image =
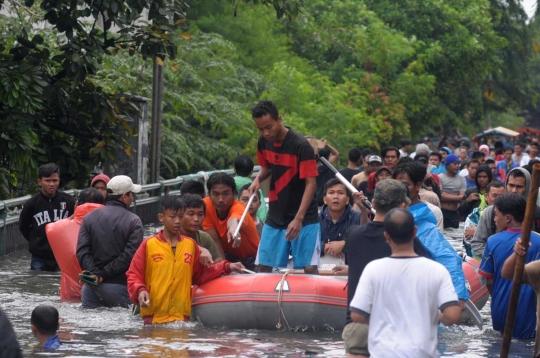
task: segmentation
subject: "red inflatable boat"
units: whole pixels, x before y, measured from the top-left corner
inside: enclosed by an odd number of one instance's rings
[[[221,327],[229,327],[235,329],[262,329],[273,330],[281,328],[320,330],[329,328],[340,329],[344,326],[347,308],[347,281],[345,276],[322,276],[299,274],[285,274],[259,274],[226,276],[216,279],[201,286],[195,292],[192,303],[192,318],[206,326]],[[472,302],[480,309],[485,305],[489,295],[483,278],[476,273],[479,263],[470,257],[462,264]]]

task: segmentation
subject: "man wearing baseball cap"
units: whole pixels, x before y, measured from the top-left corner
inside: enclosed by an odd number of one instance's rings
[[[348,271],[348,307],[351,302],[355,293],[361,276],[367,264],[375,260],[391,256],[392,252],[385,239],[383,223],[386,213],[395,208],[406,208],[411,202],[408,192],[408,188],[398,180],[386,179],[379,182],[375,189],[372,203],[376,213],[373,221],[363,225],[354,227],[349,230],[345,239],[345,250],[349,264]],[[368,325],[360,323],[352,322],[350,312],[348,310],[347,323],[342,334],[347,354],[368,355],[367,343]],[[419,256],[430,257],[420,241],[415,236],[414,241],[414,250]],[[347,270],[346,266],[336,266],[333,270],[338,274],[344,274]]]
[[[446,157],[445,162],[447,173],[439,176],[441,184],[441,209],[443,213],[444,223],[444,228],[450,227],[455,228],[459,228],[459,219],[458,208],[462,198],[466,190],[467,185],[464,177],[458,175],[459,167],[459,159],[456,155],[452,154]]]
[[[360,173],[353,176],[351,183],[356,189],[363,181],[367,181],[371,173],[375,173],[378,168],[382,165],[382,158],[376,155],[371,155],[368,160],[364,171]]]
[[[111,307],[119,306],[128,307],[130,303],[127,287],[126,273],[129,268],[132,259],[143,239],[143,227],[141,219],[129,210],[134,198],[134,193],[141,192],[141,186],[133,183],[129,176],[120,175],[112,178],[107,184],[108,201],[102,209],[95,210],[84,217],[79,233],[77,248],[77,257],[84,274],[85,283],[82,290],[82,306],[86,308]]]

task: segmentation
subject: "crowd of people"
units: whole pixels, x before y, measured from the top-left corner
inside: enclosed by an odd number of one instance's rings
[[[462,258],[444,237],[443,229],[457,227],[465,220],[464,244],[468,254],[481,260],[480,273],[486,278],[492,301],[493,329],[502,332],[507,309],[513,263],[525,250],[519,243],[532,164],[539,161],[537,143],[472,147],[445,137],[435,144],[425,136],[411,154],[412,142],[403,138],[400,148],[389,146],[377,153],[370,149],[351,148],[348,153],[347,166],[339,172],[359,191],[352,193],[319,159],[336,163],[340,153],[324,140],[321,148],[285,125],[275,105],[269,101],[261,101],[252,110],[253,121],[260,134],[257,147],[258,175],[252,180],[254,161],[249,156],[239,155],[234,162],[235,176],[215,172],[204,182],[192,180],[182,183],[179,195],[166,195],[161,198],[158,218],[164,228],[144,240],[142,220],[129,210],[134,198],[142,189],[127,176],[96,175],[90,182],[90,187],[81,191],[77,199],[59,191],[59,168],[53,163],[40,166],[38,183],[42,190],[26,203],[20,215],[19,230],[29,242],[31,270],[61,271],[60,299],[80,303],[85,308],[136,306],[145,324],[157,324],[189,319],[191,312],[191,288],[223,275],[255,270],[262,273],[289,266],[309,274],[319,274],[321,255],[335,259],[334,275],[348,275],[348,312],[343,337],[347,354],[351,356],[383,356],[391,350],[398,356],[437,357],[437,323],[450,325],[458,322],[469,296],[462,268]],[[523,286],[514,338],[533,338],[536,330],[536,293],[540,286],[535,260],[540,252],[540,236],[533,234],[527,256],[527,268],[523,279],[533,287]],[[56,335],[59,314],[54,307],[40,306],[32,316],[32,329],[44,348],[58,348],[61,344]],[[269,179],[268,200],[262,195],[261,184]],[[375,215],[362,203],[366,200],[373,204]],[[245,209],[249,213],[240,223]]]

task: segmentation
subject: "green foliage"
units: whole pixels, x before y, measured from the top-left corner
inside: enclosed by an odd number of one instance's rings
[[[178,48],[179,58],[165,67],[165,86],[164,91],[162,152],[161,175],[166,178],[199,171],[227,167],[255,133],[248,111],[249,103],[256,101],[264,82],[259,75],[235,63],[235,47],[217,34],[196,33],[190,41],[182,43]],[[107,58],[98,76],[102,79],[101,84],[108,91],[117,93],[132,92],[136,91],[143,96],[149,97],[151,93],[151,63],[136,57],[130,57],[125,53],[120,53],[116,56]]]
[[[468,136],[484,127],[488,113],[494,122],[517,126],[523,123],[523,112],[536,113],[539,72],[540,31],[535,20],[528,24],[521,5],[513,0],[447,0],[363,0],[221,0],[109,0],[89,1],[47,0],[35,5],[29,0],[23,5],[5,0],[17,17],[0,15],[0,187],[0,196],[13,196],[16,190],[27,192],[40,162],[55,161],[82,184],[97,162],[113,158],[119,150],[129,151],[130,123],[138,111],[129,94],[151,98],[153,60],[165,67],[161,175],[166,178],[197,171],[229,167],[238,152],[254,154],[258,135],[250,117],[250,108],[263,97],[275,101],[286,123],[301,133],[323,137],[344,154],[351,146],[380,148],[404,136],[417,137],[458,128]],[[44,19],[49,27],[43,30],[28,26]]]
[[[59,164],[65,174],[64,181],[77,180],[76,186],[86,186],[89,174],[96,164],[107,159],[113,160],[119,151],[131,152],[127,139],[131,136],[130,123],[140,111],[127,95],[103,89],[101,64],[120,52],[142,61],[155,60],[162,65],[164,60],[172,60],[178,57],[178,43],[184,43],[192,37],[187,31],[186,12],[188,2],[180,0],[101,0],[97,1],[45,0],[37,4],[30,0],[23,4],[9,0],[0,4],[0,9],[6,10],[9,15],[0,15],[0,133],[0,161],[3,169],[0,173],[0,197],[8,197],[33,191],[38,164],[53,161]],[[206,88],[210,88],[223,77],[228,77],[228,82],[221,92],[187,94],[183,87],[185,78],[171,78],[175,83],[175,91],[170,91],[171,99],[175,97],[186,106],[174,113],[167,113],[164,119],[170,123],[184,120],[194,137],[183,127],[176,128],[172,125],[163,133],[173,147],[184,143],[185,155],[180,152],[171,153],[174,157],[163,157],[168,176],[176,175],[179,170],[205,168],[212,165],[225,166],[235,152],[225,143],[245,140],[245,134],[225,135],[238,125],[243,108],[236,104],[247,96],[234,82],[239,80],[225,70],[238,68],[238,76],[251,76],[249,70],[238,67],[231,59],[227,69],[209,60],[207,67],[198,71],[208,73],[201,77],[205,82]],[[253,3],[272,6],[278,18],[296,16],[302,3],[300,0],[238,0],[231,3],[237,9],[241,3]],[[127,86],[135,93],[149,93],[148,75],[140,89]],[[133,68],[124,68],[125,72],[115,74],[119,78],[128,81]],[[232,105],[224,100],[223,93],[239,96]],[[196,75],[192,78],[194,91],[201,82]],[[45,21],[45,30],[31,25],[40,21]],[[139,74],[133,73],[132,83],[138,84]],[[200,152],[213,154],[200,161]],[[180,58],[174,70],[188,60]],[[192,66],[199,66],[198,59],[192,58]],[[193,138],[201,138],[197,145],[190,143]],[[246,92],[254,93],[252,88],[244,88]],[[227,153],[223,159],[219,153]],[[215,112],[207,108],[216,108]]]

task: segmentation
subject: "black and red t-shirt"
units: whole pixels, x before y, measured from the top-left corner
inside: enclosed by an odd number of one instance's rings
[[[271,142],[261,136],[259,137],[257,154],[259,165],[272,170],[269,197],[269,210],[265,224],[278,229],[285,229],[295,217],[300,207],[306,184],[306,178],[318,176],[318,172],[313,149],[305,137],[290,129],[282,143]],[[314,196],[303,220],[303,226],[318,222],[317,202]]]

